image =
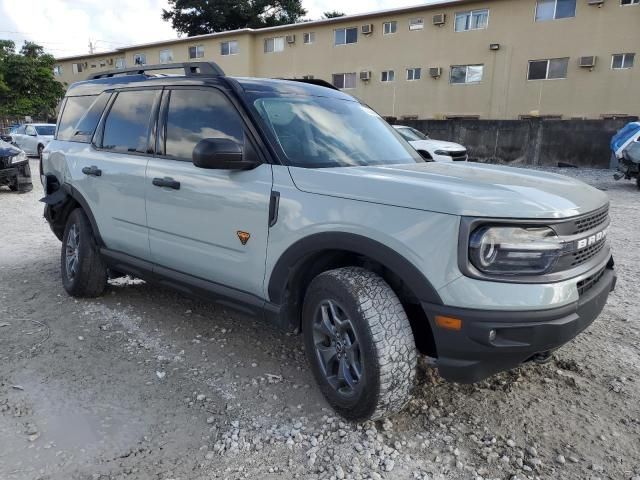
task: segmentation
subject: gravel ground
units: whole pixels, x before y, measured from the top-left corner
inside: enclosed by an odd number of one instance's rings
[[[300,337],[286,335],[251,318],[131,279],[111,283],[105,295],[97,300],[73,300],[62,289],[59,271],[60,245],[42,218],[41,189],[36,178],[33,192],[22,196],[0,189],[0,479],[175,479],[249,478],[458,479],[640,479],[640,349],[638,341],[638,296],[640,253],[636,236],[640,230],[640,193],[631,181],[614,182],[606,171],[564,169],[561,173],[574,175],[607,191],[611,200],[611,234],[620,282],[603,314],[594,325],[543,365],[528,365],[470,387],[445,383],[422,358],[413,399],[404,412],[382,423],[347,424],[335,416],[317,391],[306,365]]]

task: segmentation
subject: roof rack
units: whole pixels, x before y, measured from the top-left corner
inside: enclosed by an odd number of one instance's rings
[[[137,74],[144,74],[149,71],[170,70],[183,69],[185,76],[189,77],[202,75],[209,76],[225,76],[224,72],[215,62],[186,62],[184,63],[176,63],[152,65],[140,65],[135,67],[122,69],[116,69],[90,75],[87,79],[92,80],[117,76]]]

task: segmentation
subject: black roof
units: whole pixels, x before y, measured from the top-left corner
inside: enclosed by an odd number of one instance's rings
[[[68,88],[66,96],[97,95],[106,90],[121,88],[135,84],[142,86],[165,86],[176,85],[187,86],[210,85],[225,85],[232,88],[231,82],[246,92],[257,92],[330,97],[348,100],[353,100],[353,98],[337,89],[332,85],[322,80],[314,79],[294,79],[290,80],[242,77],[227,77],[222,70],[213,62],[191,62],[159,65],[145,65],[127,69],[113,70],[93,75],[87,80],[74,83]],[[184,74],[164,73],[168,70],[174,71],[183,70]]]

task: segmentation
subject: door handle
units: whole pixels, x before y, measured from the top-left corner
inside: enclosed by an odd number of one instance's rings
[[[92,167],[86,167],[82,168],[82,173],[91,176],[101,176],[102,172],[99,168],[95,166],[90,166]]]
[[[163,178],[155,178],[151,181],[154,186],[171,188],[171,189],[178,190],[180,189],[180,182],[176,181],[173,178],[167,177]]]

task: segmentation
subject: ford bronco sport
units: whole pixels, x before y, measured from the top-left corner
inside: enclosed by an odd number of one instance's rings
[[[499,166],[425,162],[402,137],[373,111],[350,96],[325,86],[297,81],[228,77],[211,62],[142,67],[99,74],[69,87],[61,110],[56,134],[43,155],[42,179],[46,192],[45,216],[61,244],[62,285],[72,297],[94,297],[103,292],[109,276],[129,274],[262,316],[282,327],[301,331],[310,366],[322,392],[335,410],[348,419],[380,418],[404,407],[414,382],[418,352],[434,357],[441,376],[453,382],[474,382],[527,361],[544,359],[590,325],[602,310],[616,279],[606,234],[609,223],[607,195],[568,177]],[[156,73],[180,68],[181,76]]]

